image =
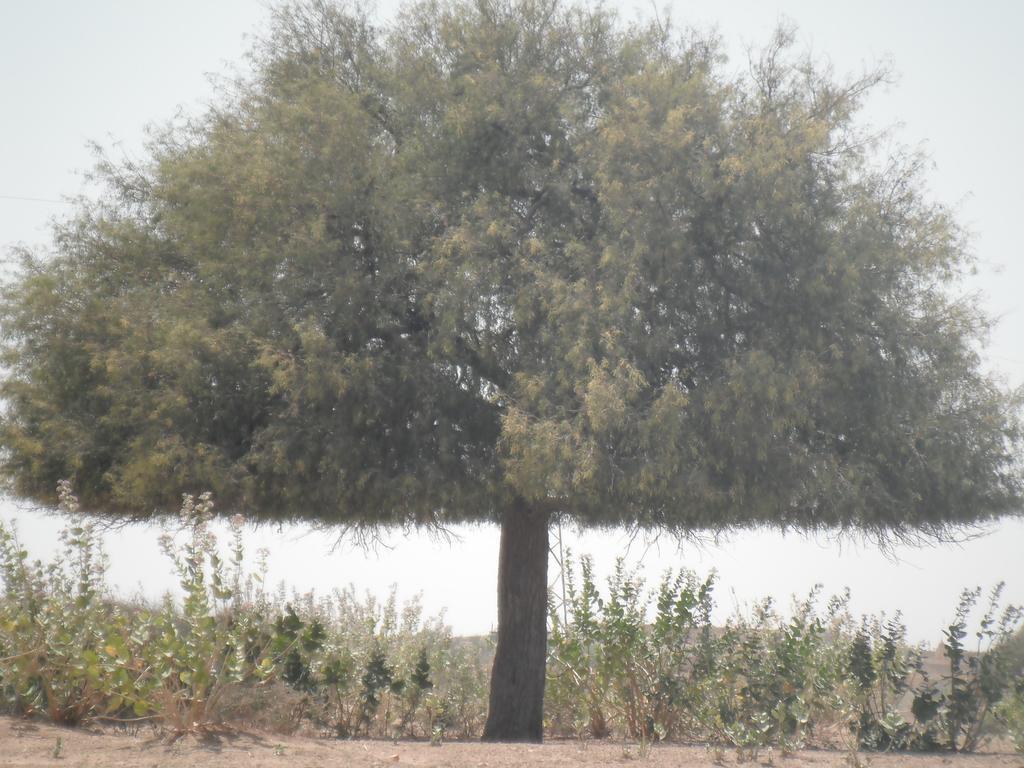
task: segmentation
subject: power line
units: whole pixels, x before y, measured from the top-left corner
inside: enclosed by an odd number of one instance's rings
[[[63,204],[73,204],[72,202],[65,200],[61,200],[41,198],[20,196],[4,195],[0,194],[0,199],[20,201]]]

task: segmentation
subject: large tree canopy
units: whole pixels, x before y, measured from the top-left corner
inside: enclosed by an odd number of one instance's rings
[[[484,519],[503,523],[501,623],[522,625],[522,595],[544,589],[512,575],[516,562],[543,572],[539,551],[552,514],[586,525],[636,525],[678,532],[756,525],[856,530],[879,536],[929,534],[1019,510],[1018,429],[1011,400],[980,372],[977,349],[985,319],[951,291],[970,254],[948,212],[926,200],[913,158],[877,164],[853,117],[877,74],[845,82],[790,53],[782,32],[742,78],[731,77],[713,40],[620,23],[607,10],[560,6],[555,0],[487,0],[409,5],[392,25],[378,26],[360,12],[314,0],[277,10],[271,34],[253,51],[253,70],[202,117],[156,134],[145,162],[101,165],[107,193],[57,229],[55,253],[26,259],[0,306],[8,371],[2,390],[3,471],[17,494],[46,499],[62,477],[73,477],[84,504],[97,511],[141,517],[175,508],[183,490],[212,489],[227,510],[354,525],[428,525]],[[540,736],[535,708],[489,728],[492,736]],[[507,689],[524,685],[514,662]]]

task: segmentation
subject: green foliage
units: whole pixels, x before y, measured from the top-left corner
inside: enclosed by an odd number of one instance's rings
[[[901,618],[865,618],[855,625],[847,610],[848,594],[831,599],[822,613],[817,605],[817,588],[804,600],[795,601],[787,617],[777,612],[770,600],[756,604],[750,613],[737,612],[721,629],[711,625],[713,579],[699,581],[692,573],[666,574],[655,591],[648,593],[643,578],[618,566],[609,580],[605,598],[594,582],[590,560],[581,558],[579,586],[571,559],[567,560],[564,607],[552,602],[546,719],[549,731],[582,739],[618,734],[646,744],[658,739],[731,744],[746,758],[765,748],[778,748],[785,754],[810,744],[869,750],[976,750],[994,711],[1011,736],[1019,733],[1022,672],[1011,636],[1020,623],[1020,609],[1012,605],[998,611],[1000,588],[994,589],[977,635],[979,646],[969,653],[962,648],[968,615],[980,591],[965,591],[944,647],[952,672],[942,681],[930,680],[924,666],[924,650],[908,646]]]
[[[824,617],[817,615],[817,586],[804,600],[794,601],[789,620],[776,613],[770,599],[755,606],[750,619],[738,613],[727,625],[722,640],[722,675],[727,695],[719,700],[718,724],[727,739],[739,749],[756,753],[761,747],[778,746],[784,754],[804,746],[816,726],[831,722],[840,708],[844,683],[842,660],[846,596],[829,601]]]
[[[1024,754],[1024,626],[1011,637],[1005,638],[1001,646],[1013,684],[997,711],[997,717],[1006,728],[1018,751]]]
[[[0,526],[0,685],[8,711],[71,724],[100,719],[160,722],[171,737],[219,724],[229,691],[245,698],[266,687],[276,696],[288,686],[296,702],[279,726],[287,730],[307,724],[333,737],[475,738],[481,733],[487,705],[487,675],[493,651],[484,639],[454,638],[439,617],[424,620],[418,600],[399,606],[394,589],[383,601],[342,589],[327,597],[266,595],[261,567],[248,573],[241,541],[242,518],[233,519],[224,557],[210,526],[212,503],[208,495],[183,500],[181,536],[165,535],[161,543],[181,582],[182,598],[151,606],[113,602],[104,582],[105,563],[96,529],[79,515],[68,484],[59,490],[69,520],[56,561],[30,564],[11,527]],[[604,590],[596,584],[590,559],[568,557],[562,602],[551,601],[546,722],[549,733],[583,739],[616,736],[637,742],[641,755],[658,739],[733,746],[746,758],[771,747],[786,753],[807,745],[843,746],[853,750],[976,750],[987,735],[1007,734],[1021,744],[1024,703],[1020,607],[1000,607],[1001,586],[992,590],[969,649],[966,640],[981,590],[965,590],[943,639],[944,675],[930,680],[921,648],[908,647],[900,617],[851,619],[844,594],[819,607],[817,588],[782,614],[769,600],[734,614],[723,627],[712,626],[714,578],[669,572],[652,588],[619,561]]]
[[[60,509],[71,519],[61,535],[62,551],[51,564],[29,563],[13,532],[0,524],[0,566],[4,590],[0,608],[0,684],[12,710],[19,714],[44,714],[56,723],[74,725],[97,713],[115,714],[146,709],[134,693],[139,672],[126,662],[130,631],[126,616],[108,609],[103,578],[107,562],[94,526],[78,513],[78,503],[66,481],[59,486]]]
[[[576,586],[575,572],[570,554],[566,552],[562,567],[566,586],[561,613],[553,601],[550,607],[549,656],[549,669],[546,692],[547,727],[556,734],[600,738],[609,735],[608,715],[605,711],[608,683],[599,666],[601,645],[599,631],[603,604],[593,577],[591,560],[587,556],[580,559],[581,584]]]
[[[1017,673],[1013,690],[1003,700],[998,711],[998,717],[1004,725],[1018,752],[1024,753],[1024,672]]]
[[[216,722],[221,697],[230,686],[267,676],[273,663],[260,646],[258,625],[264,618],[243,603],[244,553],[242,541],[242,517],[236,516],[231,522],[230,561],[222,561],[210,524],[214,506],[210,494],[204,493],[198,499],[185,495],[180,512],[180,522],[187,535],[183,543],[177,545],[170,533],[161,536],[161,548],[172,563],[184,595],[179,613],[168,597],[162,609],[154,614],[143,613],[134,631],[143,644],[138,650],[150,673],[148,695],[163,722],[179,734]]]
[[[867,93],[886,77],[881,70],[843,81],[796,50],[793,32],[781,28],[743,77],[733,76],[716,39],[650,24],[623,25],[609,8],[547,0],[409,2],[389,26],[377,25],[358,7],[318,0],[281,5],[250,59],[250,76],[234,80],[205,113],[156,133],[140,162],[100,160],[95,175],[103,192],[55,227],[53,253],[22,253],[21,268],[0,295],[0,478],[18,495],[48,501],[59,478],[73,477],[87,510],[125,517],[171,514],[186,488],[210,488],[228,513],[242,508],[264,519],[308,519],[349,526],[427,526],[557,515],[585,526],[625,525],[681,533],[751,526],[860,531],[875,539],[924,537],[1022,510],[1019,401],[982,372],[977,349],[988,324],[973,302],[956,299],[957,278],[970,266],[970,245],[948,211],[927,199],[920,158],[897,155],[878,164],[855,118]],[[196,669],[189,699],[202,702],[207,674]]]
[[[881,71],[845,82],[795,53],[793,33],[780,30],[744,78],[733,77],[715,40],[646,25],[624,26],[609,9],[514,0],[410,4],[386,27],[348,6],[311,0],[281,6],[252,56],[252,75],[228,89],[208,112],[157,134],[140,163],[101,161],[97,172],[106,192],[55,229],[55,253],[25,256],[0,305],[4,344],[3,473],[19,494],[48,500],[59,477],[73,476],[88,509],[119,514],[171,513],[186,487],[211,488],[228,511],[245,507],[262,516],[364,525],[496,520],[515,503],[542,506],[585,525],[625,523],[684,532],[755,524],[923,534],[1020,509],[1015,404],[979,371],[975,342],[986,326],[971,303],[950,298],[970,249],[948,212],[926,200],[919,159],[896,157],[875,168],[855,118]]]
[[[933,748],[936,742],[935,721],[938,706],[933,706],[933,691],[923,670],[920,649],[908,647],[905,637],[906,629],[898,615],[886,620],[864,620],[854,636],[848,652],[847,669],[854,688],[858,714],[855,728],[858,746],[870,750]],[[913,683],[912,677],[919,679],[921,686],[914,694],[911,713],[918,726],[917,733],[904,718],[905,698]]]
[[[700,582],[691,572],[666,573],[654,595],[647,595],[642,577],[625,570],[620,560],[609,582],[606,600],[593,580],[590,558],[581,558],[579,586],[571,559],[565,561],[566,592],[564,613],[552,608],[546,718],[550,730],[579,738],[604,737],[616,730],[644,745],[663,739],[690,739],[701,733],[708,716],[708,706],[719,669],[719,645],[711,620],[713,577]],[[652,624],[647,620],[653,602],[655,612]]]
[[[941,714],[945,723],[948,747],[955,751],[973,751],[978,745],[987,719],[1007,694],[1014,695],[1021,669],[1012,670],[1007,645],[1019,627],[1024,613],[1020,606],[1008,605],[1000,611],[1000,598],[1004,586],[1000,582],[990,593],[988,603],[975,636],[976,646],[969,650],[963,641],[968,637],[968,618],[981,595],[981,589],[964,590],[953,621],[944,631],[943,652],[949,663],[945,689],[941,699]]]
[[[439,619],[423,623],[418,601],[409,602],[399,613],[394,593],[381,605],[371,596],[360,602],[351,591],[337,592],[332,599],[298,610],[289,604],[274,626],[271,650],[282,680],[305,695],[301,714],[324,732],[342,737],[365,736],[428,736],[435,730],[461,737],[477,735],[485,704],[486,659],[467,657]],[[464,666],[476,673],[470,687],[470,700],[455,672]],[[455,715],[468,707],[474,712],[466,721]]]
[[[485,710],[487,655],[465,641],[454,640],[440,618],[422,621],[420,604],[414,600],[399,610],[394,593],[382,605],[371,597],[359,601],[351,591],[339,592],[330,600],[286,603],[263,592],[263,572],[246,573],[241,517],[232,518],[227,558],[223,557],[210,525],[213,506],[209,494],[184,499],[179,517],[184,538],[165,533],[160,544],[179,578],[183,596],[180,602],[168,596],[158,607],[113,602],[103,581],[105,561],[95,528],[80,515],[68,484],[61,484],[62,511],[72,516],[62,536],[63,552],[53,564],[29,563],[12,530],[0,524],[0,569],[3,591],[0,601],[0,685],[5,707],[21,715],[41,714],[64,725],[99,719],[119,721],[155,720],[173,737],[219,725],[226,696],[233,688],[239,697],[254,686],[286,684],[306,696],[286,727],[296,728],[304,719],[334,735],[427,736],[436,730],[454,737],[477,736]]]

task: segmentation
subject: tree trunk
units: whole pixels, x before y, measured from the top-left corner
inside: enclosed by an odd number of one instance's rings
[[[496,652],[492,670],[488,716],[483,735],[484,741],[543,741],[543,703],[546,667],[547,635],[548,513],[530,509],[524,501],[507,510],[502,520],[498,580],[498,628]]]

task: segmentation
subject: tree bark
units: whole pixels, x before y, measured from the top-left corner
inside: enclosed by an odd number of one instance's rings
[[[492,670],[488,716],[483,735],[484,741],[543,741],[543,703],[546,671],[547,623],[548,515],[546,511],[532,509],[523,501],[507,510],[502,520],[498,580],[498,627],[496,652]]]

